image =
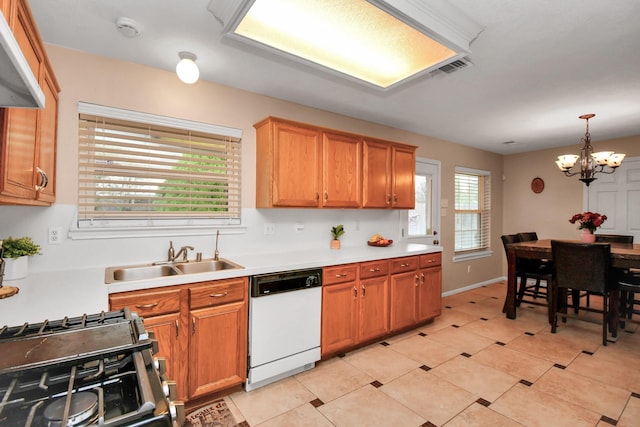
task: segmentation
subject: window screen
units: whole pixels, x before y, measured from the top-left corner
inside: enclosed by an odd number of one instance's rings
[[[486,172],[471,173],[457,171],[455,175],[455,253],[485,250],[489,249],[490,223],[490,175]]]
[[[232,129],[103,107],[93,108],[81,103],[79,118],[79,182],[78,221],[96,220],[206,218],[232,220],[240,218],[240,184],[241,168],[239,131]],[[127,119],[130,114],[139,120]]]

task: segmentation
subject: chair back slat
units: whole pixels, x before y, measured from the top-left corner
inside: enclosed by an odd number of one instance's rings
[[[555,278],[557,287],[601,293],[607,292],[609,288],[610,258],[610,244],[592,244],[558,241],[551,240],[552,253],[555,269]]]
[[[633,244],[634,240],[634,235],[627,235],[605,234],[595,234],[596,242],[617,243],[628,243]]]
[[[537,233],[535,232],[525,232],[521,233],[517,233],[520,238],[522,242],[531,241],[537,241],[538,239]]]

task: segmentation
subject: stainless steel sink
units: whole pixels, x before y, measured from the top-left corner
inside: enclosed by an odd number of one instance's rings
[[[234,269],[242,269],[244,267],[225,259],[216,260],[212,259],[207,259],[200,261],[195,261],[172,263],[135,265],[130,266],[110,267],[105,270],[105,283],[108,284],[121,281],[130,281],[159,278],[178,275],[185,275]]]
[[[181,263],[175,265],[175,268],[179,270],[185,274],[191,274],[233,269],[237,269],[244,268],[236,264],[231,262],[227,260],[215,260],[211,259],[209,260],[203,260],[199,262],[195,262]]]

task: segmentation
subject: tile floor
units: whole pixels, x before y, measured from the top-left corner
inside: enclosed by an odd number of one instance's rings
[[[551,334],[546,315],[546,307],[523,304],[518,310],[516,320],[506,319],[501,311],[507,284],[501,282],[444,298],[442,315],[429,324],[409,332],[320,363],[313,369],[251,392],[237,392],[225,398],[237,420],[251,427],[320,426],[448,426],[640,426],[640,323],[636,320],[628,322],[615,341],[605,347],[601,345],[601,329],[598,316],[588,312],[559,325],[557,334]]]

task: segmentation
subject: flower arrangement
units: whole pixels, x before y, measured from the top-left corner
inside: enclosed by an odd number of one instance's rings
[[[569,221],[570,223],[574,224],[577,222],[581,223],[577,229],[588,229],[593,234],[597,228],[600,227],[607,218],[607,216],[598,213],[590,212],[576,213]]]

